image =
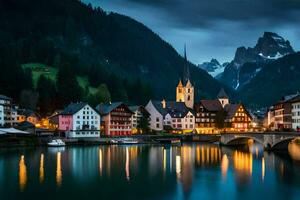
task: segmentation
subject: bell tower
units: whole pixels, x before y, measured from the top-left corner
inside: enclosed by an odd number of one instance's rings
[[[176,102],[184,102],[186,106],[192,109],[193,109],[194,105],[194,88],[190,80],[190,75],[187,58],[186,53],[186,45],[184,48],[184,58],[185,60],[183,72],[183,84],[180,79],[176,89]]]
[[[180,79],[179,82],[176,88],[176,102],[185,102],[184,93],[184,88],[182,83]]]

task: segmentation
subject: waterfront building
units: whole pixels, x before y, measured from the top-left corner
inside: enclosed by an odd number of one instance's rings
[[[225,125],[226,131],[243,132],[249,131],[251,127],[251,124],[252,118],[250,114],[247,110],[243,104],[239,103],[240,104],[227,104],[224,108],[224,109],[226,113],[225,121]]]
[[[151,130],[158,131],[162,131],[164,127],[163,128],[164,122],[164,117],[167,113],[166,112],[163,108],[162,103],[161,101],[156,101],[150,100],[146,106],[147,107],[145,107],[148,112],[149,114],[150,112],[149,126]]]
[[[6,96],[2,95],[0,95],[0,126],[12,126],[12,99]]]
[[[291,105],[292,121],[292,129],[296,131],[300,131],[300,95],[297,96],[290,100]]]
[[[72,103],[66,107],[62,112],[58,114],[58,129],[59,131],[63,131],[66,133],[66,137],[73,138],[87,138],[100,137],[100,117],[99,113],[88,104],[86,103]]]
[[[101,115],[101,132],[108,136],[116,136],[131,135],[132,133],[132,115],[134,114],[129,108],[127,105],[121,102],[114,102],[116,103],[104,104],[99,104],[96,108],[99,112]]]
[[[225,114],[221,101],[217,100],[201,100],[200,102],[195,104],[196,122],[195,124],[197,133],[208,134],[218,133],[220,128],[224,127],[223,126],[223,122],[225,115]]]
[[[194,111],[188,107],[186,105],[184,102],[166,101],[164,100],[160,102],[161,101],[154,101],[150,100],[147,105],[146,108],[147,110],[150,114],[150,128],[153,130],[158,131],[165,130],[170,131],[174,133],[185,133],[192,132],[195,128],[195,120]]]
[[[15,120],[18,124],[19,123],[26,121],[31,123],[35,125],[38,124],[41,118],[39,114],[29,109],[16,109]]]
[[[142,133],[143,130],[142,129],[146,127],[143,126],[148,126],[145,128],[148,128],[149,126],[149,121],[150,113],[146,110],[144,106],[130,106],[129,108],[134,114],[132,116],[132,133],[134,134],[138,134]]]

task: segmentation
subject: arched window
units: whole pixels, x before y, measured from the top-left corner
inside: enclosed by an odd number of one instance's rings
[[[188,102],[190,99],[190,95],[188,95]]]

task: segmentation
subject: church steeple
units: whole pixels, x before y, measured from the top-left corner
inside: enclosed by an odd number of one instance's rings
[[[192,109],[193,109],[194,105],[194,88],[190,80],[190,73],[188,65],[186,49],[186,44],[184,47],[184,60],[183,77],[183,81],[182,83],[180,79],[179,82],[176,88],[176,101],[179,102],[184,102],[186,106]]]
[[[186,43],[184,46],[184,63],[183,78],[183,84],[185,85],[188,81],[189,79],[190,81],[190,73],[188,63],[187,56],[186,47]]]

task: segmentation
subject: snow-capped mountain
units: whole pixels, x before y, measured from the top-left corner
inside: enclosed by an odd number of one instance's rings
[[[290,44],[290,42],[277,34],[269,32],[265,32],[262,37],[259,38],[256,45],[252,48],[241,47],[237,48],[233,61],[225,67],[224,72],[220,75],[220,79],[222,82],[236,90],[238,90],[245,85],[261,71],[265,64],[287,55],[295,52]]]
[[[198,65],[199,68],[200,66],[200,68],[205,70],[212,76],[216,78],[217,77],[224,72],[225,67],[230,63],[226,63],[220,64],[218,60],[216,59],[211,59],[211,61],[209,62],[203,62],[203,63]]]

